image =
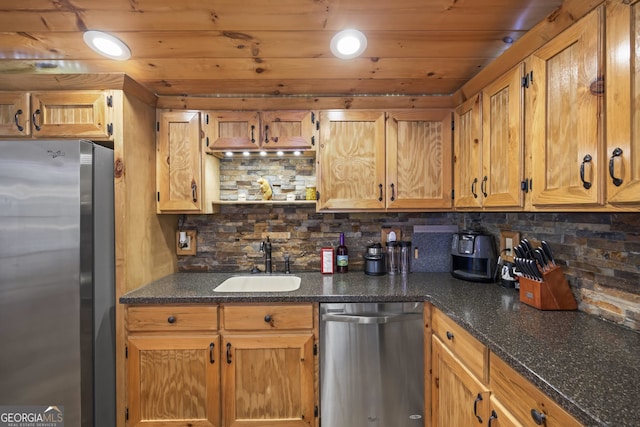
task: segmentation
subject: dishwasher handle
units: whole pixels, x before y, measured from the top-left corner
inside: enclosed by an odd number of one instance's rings
[[[381,314],[369,313],[339,314],[331,313],[331,314],[322,314],[322,321],[329,322],[358,323],[356,324],[384,324],[394,322],[398,322],[416,320],[421,320],[423,317],[422,313],[385,313]]]

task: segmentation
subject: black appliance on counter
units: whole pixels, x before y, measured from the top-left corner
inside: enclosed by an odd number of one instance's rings
[[[496,268],[496,256],[495,243],[492,236],[473,231],[464,230],[453,234],[451,246],[451,276],[461,279],[474,282],[493,282]]]

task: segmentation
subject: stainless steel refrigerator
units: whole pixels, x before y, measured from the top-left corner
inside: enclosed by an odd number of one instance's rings
[[[66,427],[86,426],[115,427],[115,372],[114,209],[113,150],[85,141],[55,140],[21,140],[17,141],[0,141],[0,412],[38,406],[59,409]]]

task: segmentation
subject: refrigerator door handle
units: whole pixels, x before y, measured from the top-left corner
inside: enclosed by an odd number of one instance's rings
[[[420,319],[424,316],[420,313],[384,314],[361,313],[361,314],[356,313],[354,314],[322,314],[322,320],[328,322],[338,322],[364,324],[382,324]]]

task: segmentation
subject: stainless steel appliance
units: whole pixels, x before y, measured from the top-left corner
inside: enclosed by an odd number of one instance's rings
[[[424,346],[423,303],[395,303],[320,303],[321,328],[320,335],[321,352],[320,359],[320,425],[332,427],[424,427]]]
[[[479,282],[490,282],[494,280],[494,274],[497,266],[496,259],[495,243],[492,236],[473,231],[461,231],[463,232],[453,234],[453,238],[451,244],[451,273],[454,277],[468,281]]]
[[[17,141],[0,141],[0,343],[0,412],[10,407],[55,407],[62,415],[65,426],[100,427],[115,426],[114,222],[113,151],[86,141],[21,140]]]
[[[364,273],[368,275],[372,275],[377,276],[386,274],[385,255],[383,251],[382,247],[380,243],[373,243],[375,244],[368,245],[366,253],[363,255],[364,259]]]

